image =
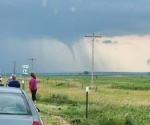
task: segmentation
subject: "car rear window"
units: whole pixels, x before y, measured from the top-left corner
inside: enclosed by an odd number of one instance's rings
[[[17,114],[22,115],[31,115],[31,112],[29,106],[25,97],[23,94],[10,94],[0,93],[0,114],[12,114],[17,115],[15,114],[19,115]]]

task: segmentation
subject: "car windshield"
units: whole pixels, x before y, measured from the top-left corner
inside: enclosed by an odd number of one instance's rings
[[[10,114],[19,115],[17,114],[22,115],[30,115],[31,113],[29,106],[26,99],[25,98],[23,94],[8,94],[0,93],[0,114]]]

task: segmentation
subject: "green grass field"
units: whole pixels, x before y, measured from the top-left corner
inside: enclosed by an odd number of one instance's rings
[[[38,76],[37,106],[41,109],[40,113],[46,125],[150,125],[150,76],[127,76],[117,75],[115,76],[102,76],[94,77],[94,83],[92,89],[90,84],[91,78],[90,76],[54,76],[44,77]],[[86,96],[85,87],[89,85],[88,102],[88,116],[86,119]],[[25,90],[31,98],[31,95],[28,88],[28,84],[29,78],[25,77]],[[21,82],[22,78],[19,78],[20,83]]]

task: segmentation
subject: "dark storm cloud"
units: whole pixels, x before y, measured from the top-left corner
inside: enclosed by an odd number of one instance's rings
[[[0,64],[3,68],[8,67],[12,68],[12,61],[17,61],[17,65],[28,64],[29,61],[28,58],[41,58],[46,61],[39,63],[39,72],[44,70],[40,67],[42,63],[48,71],[47,65],[52,64],[51,58],[49,58],[49,52],[51,55],[51,49],[54,51],[59,50],[63,47],[68,50],[67,54],[70,54],[70,58],[72,61],[73,56],[77,58],[76,62],[79,62],[79,68],[82,62],[80,62],[84,58],[80,58],[82,51],[77,57],[75,54],[73,48],[73,42],[77,42],[83,39],[85,35],[92,35],[93,31],[97,35],[99,35],[111,41],[108,41],[104,39],[104,43],[117,43],[118,39],[113,40],[112,35],[113,37],[120,36],[141,35],[149,35],[150,31],[150,1],[148,0],[108,0],[0,0],[0,39],[1,47],[3,47],[3,52],[0,56],[2,60]],[[58,63],[57,67],[61,67],[62,63],[60,63],[59,57],[56,58],[52,55],[54,64]],[[68,69],[69,62],[66,58],[62,61],[64,65],[67,64],[67,68],[63,67],[64,69]],[[51,60],[45,65],[47,58]],[[115,46],[115,51],[120,49]],[[46,45],[44,43],[45,39],[47,39]],[[88,59],[84,62],[91,62]],[[51,43],[57,43],[55,46]],[[74,66],[70,65],[73,70]],[[89,52],[89,48],[85,54]],[[69,45],[69,49],[67,48]],[[40,51],[44,51],[43,53]],[[67,57],[65,53],[65,57]],[[86,68],[90,66],[84,67]]]
[[[0,38],[7,37],[32,38],[51,37],[62,41],[68,44],[87,34],[94,32],[98,32],[105,36],[109,36],[129,34],[149,34],[150,29],[146,27],[150,26],[150,17],[149,13],[150,11],[149,4],[150,2],[147,0],[142,1],[138,0],[131,1],[127,0],[128,1],[118,0],[109,0],[105,1],[101,0],[75,0],[77,1],[69,0],[63,0],[59,1],[45,0],[44,7],[43,4],[44,1],[40,0],[34,0],[32,1],[28,0],[24,1],[14,0],[13,1],[9,0],[2,0],[0,3],[0,13],[1,17],[0,24]],[[73,6],[74,11],[70,11]]]
[[[114,42],[110,40],[106,40],[101,42],[107,44],[117,43],[119,42],[115,41]]]
[[[110,40],[106,40],[101,43],[104,43],[109,44],[113,42]]]

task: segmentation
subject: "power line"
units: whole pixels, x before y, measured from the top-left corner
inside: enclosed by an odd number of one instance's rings
[[[90,42],[87,43],[81,46],[79,46],[75,48],[74,47],[74,51],[79,49],[90,43]]]
[[[61,48],[61,49],[55,52],[52,53],[52,55],[55,55],[60,53],[62,54],[61,52],[64,51],[65,52],[66,51],[67,54],[66,47]],[[87,43],[80,46],[78,46],[73,49],[74,51],[76,50],[79,49],[90,43],[90,42]],[[64,50],[65,50],[65,51]]]
[[[92,36],[86,36],[84,37],[88,37],[92,38],[92,67],[91,80],[91,88],[93,88],[93,79],[94,65],[94,39],[97,38],[101,38],[101,36],[96,36],[95,37],[94,32]]]

